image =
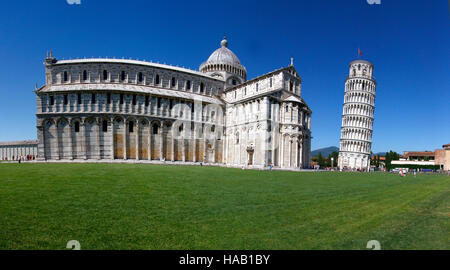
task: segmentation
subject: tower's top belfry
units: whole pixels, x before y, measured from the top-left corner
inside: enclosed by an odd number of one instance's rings
[[[374,79],[373,76],[374,65],[370,62],[366,60],[355,60],[349,63],[349,78],[358,77]]]

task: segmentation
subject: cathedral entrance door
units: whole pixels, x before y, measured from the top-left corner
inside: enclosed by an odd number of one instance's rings
[[[251,150],[247,150],[248,154],[248,165],[253,165],[253,156],[254,152],[252,148]]]

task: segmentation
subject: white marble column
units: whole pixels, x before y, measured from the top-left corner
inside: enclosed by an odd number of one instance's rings
[[[139,120],[137,120],[135,124],[136,125],[135,134],[136,132],[135,139],[135,144],[136,152],[135,159],[138,160],[140,159],[139,154],[140,156],[139,151],[140,153],[139,148],[139,133],[140,129]]]
[[[116,119],[112,118],[111,125],[111,130],[110,134],[111,138],[110,136],[111,142],[111,160],[114,160],[115,159],[115,155],[114,151],[115,153],[114,144],[115,146],[114,139],[114,134],[115,126],[114,124],[115,120]]]
[[[100,160],[101,158],[101,149],[100,134],[100,130],[103,130],[100,127],[101,124],[102,126],[102,119],[98,119],[96,123],[97,123],[96,127],[97,133],[97,155],[98,155],[97,159]]]

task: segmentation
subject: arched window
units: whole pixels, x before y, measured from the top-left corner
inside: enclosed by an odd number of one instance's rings
[[[136,95],[133,95],[132,104],[135,105],[136,105],[137,101],[136,103]]]
[[[107,132],[108,130],[108,124],[107,120],[103,120],[102,125],[102,130],[103,132]]]
[[[191,88],[191,82],[192,81],[188,80],[186,82],[186,90],[190,90]]]
[[[63,81],[66,82],[68,81],[68,76],[67,71],[64,71],[63,76]]]
[[[121,79],[121,81],[125,81],[126,77],[126,75],[125,71],[121,71],[120,81]]]
[[[175,77],[172,77],[171,82],[171,87],[175,87],[176,85],[176,81]]]
[[[156,75],[155,80],[155,84],[158,85],[160,84],[160,79],[159,75]]]
[[[232,85],[237,85],[237,82],[234,78],[232,81]]]
[[[96,94],[94,93],[92,93],[91,99],[91,103],[94,104],[96,103]]]
[[[54,96],[50,96],[50,105],[54,105]]]
[[[239,144],[239,133],[236,133],[236,144]]]
[[[81,94],[78,94],[77,97],[77,102],[78,104],[82,104],[82,101]]]
[[[78,121],[77,120],[74,124],[74,132],[78,133],[80,130],[80,125]]]
[[[128,128],[129,126],[129,133],[133,133],[134,131],[134,122],[130,121],[129,124]]]
[[[149,96],[145,96],[145,106],[149,106]]]
[[[108,74],[107,70],[104,70],[103,73],[103,80],[107,80],[108,78]]]
[[[180,125],[179,128],[179,132],[182,132],[183,130],[183,125]]]
[[[123,104],[124,102],[124,98],[123,94],[120,94],[120,104]]]
[[[87,72],[85,69],[83,72],[83,81],[86,81],[87,79]]]
[[[158,134],[158,130],[159,128],[157,123],[154,123],[152,129],[152,133],[154,134]]]
[[[68,103],[68,96],[66,93],[64,96],[64,105],[67,105]]]
[[[289,81],[289,86],[291,93],[293,90],[293,82],[291,81]]]
[[[258,93],[259,88],[259,84],[257,82],[256,86],[256,90]]]
[[[111,94],[109,93],[107,93],[107,104],[111,104]]]
[[[358,65],[358,70],[361,70],[361,64]]]
[[[272,86],[273,81],[271,77],[270,79],[270,87],[272,87]]]
[[[138,77],[138,81],[141,82],[143,81],[143,73],[141,72],[139,72]]]
[[[204,91],[204,85],[202,82],[200,85],[200,92],[203,93]]]

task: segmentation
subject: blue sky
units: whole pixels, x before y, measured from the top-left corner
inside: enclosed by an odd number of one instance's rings
[[[295,65],[303,80],[303,96],[312,109],[313,149],[339,145],[340,130],[345,78],[348,73],[348,63],[357,57],[357,48],[361,48],[363,58],[375,64],[375,76],[378,82],[372,151],[434,150],[450,142],[450,25],[449,0],[381,0],[381,5],[369,5],[366,0],[250,1],[124,1],[81,0],[81,5],[68,5],[66,0],[22,1],[10,1],[0,9],[0,141],[36,138],[34,85],[44,85],[44,60],[46,52],[51,49],[58,59],[90,57],[120,57],[150,60],[197,69],[219,45],[221,39],[226,33],[230,47],[246,67],[250,79],[289,64],[292,56],[295,60]]]

